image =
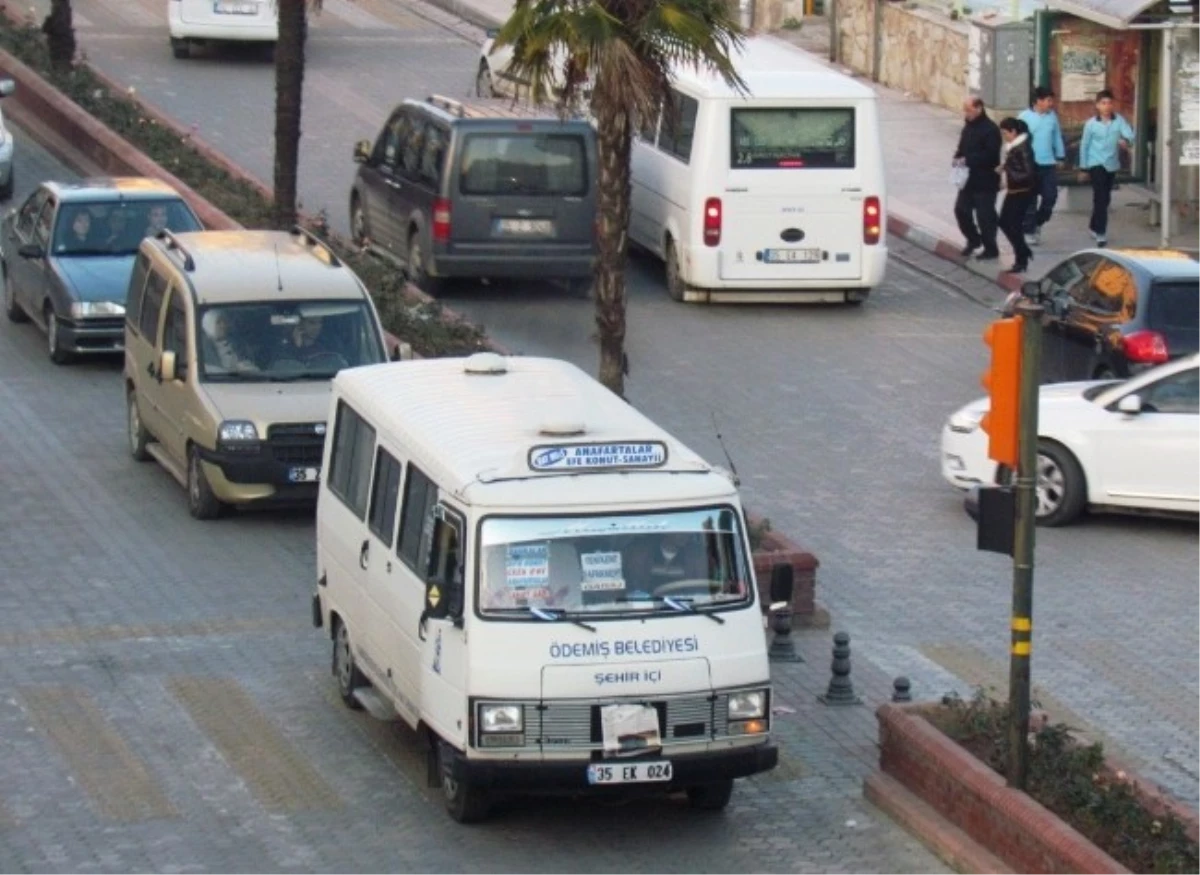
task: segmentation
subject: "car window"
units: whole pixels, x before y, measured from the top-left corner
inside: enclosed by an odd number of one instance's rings
[[[419,174],[421,156],[423,147],[425,126],[418,120],[411,117],[404,125],[402,139],[400,145],[400,169],[404,174],[415,177]]]
[[[768,107],[740,108],[733,105],[730,109],[731,151],[731,169],[852,169],[856,166],[855,111],[853,107]]]
[[[656,112],[639,121],[637,132],[637,136],[645,142],[651,145],[655,145],[657,138],[660,112]]]
[[[1067,260],[1052,269],[1042,281],[1042,291],[1044,295],[1052,297],[1067,295],[1080,301],[1088,279],[1098,260],[1098,256],[1088,253],[1083,253]]]
[[[1146,326],[1152,330],[1168,332],[1185,332],[1195,338],[1200,327],[1200,284],[1194,281],[1171,281],[1155,283],[1150,291]],[[1197,349],[1194,341],[1190,350]]]
[[[27,239],[31,237],[38,214],[49,194],[44,189],[40,189],[29,196],[20,209],[16,225],[16,231],[22,238]]]
[[[418,173],[421,179],[436,189],[440,185],[449,133],[434,123],[429,123],[426,129]]]
[[[587,193],[589,184],[586,145],[583,136],[576,134],[510,133],[469,134],[464,140],[459,186],[462,194],[470,196],[531,196],[582,197]]]
[[[34,235],[34,240],[44,247],[48,244],[54,219],[54,213],[56,204],[53,198],[48,198],[44,204],[38,215]]]
[[[371,499],[369,518],[369,528],[387,547],[391,547],[394,531],[402,463],[380,446],[377,452]]]
[[[433,517],[431,511],[437,500],[437,487],[420,469],[410,463],[404,486],[399,538],[396,551],[404,562],[415,571],[419,570],[423,542],[427,546],[432,534]]]
[[[376,430],[343,401],[339,401],[329,475],[329,489],[336,496],[361,520],[365,514],[371,474],[372,460]]]
[[[428,583],[450,584],[462,581],[462,521],[453,513],[439,505],[432,508],[428,522],[429,535],[428,542],[423,547],[421,554],[424,558],[424,578]]]
[[[162,350],[175,352],[176,363],[175,367],[177,378],[181,380],[187,380],[189,353],[189,339],[187,327],[187,315],[181,293],[177,290],[173,290],[169,299],[167,312],[163,327]]]
[[[1091,274],[1089,281],[1078,285],[1079,292],[1078,297],[1072,290],[1072,297],[1077,297],[1078,303],[1098,315],[1116,317],[1122,322],[1129,321],[1136,314],[1137,292],[1137,280],[1128,268],[1109,259],[1101,258]]]
[[[1138,393],[1142,399],[1144,412],[1184,414],[1196,415],[1200,406],[1200,369],[1190,368],[1162,379],[1145,387]]]
[[[689,162],[694,137],[698,103],[695,99],[672,90],[671,100],[663,114],[661,129],[659,134],[658,147],[685,163]]]
[[[159,317],[167,288],[167,280],[156,271],[151,271],[147,279],[146,287],[141,308],[139,324],[140,332],[146,340],[152,344],[156,342]]]

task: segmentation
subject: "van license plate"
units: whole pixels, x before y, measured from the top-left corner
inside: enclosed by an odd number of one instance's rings
[[[589,785],[604,785],[638,783],[669,782],[673,775],[671,761],[662,761],[615,763],[592,763],[587,768],[587,777]]]
[[[502,235],[523,236],[552,236],[554,232],[554,224],[552,220],[546,219],[533,219],[504,218],[495,220],[495,232]]]
[[[764,261],[768,263],[819,263],[821,259],[821,248],[803,248],[801,249],[768,249],[764,251]]]
[[[257,14],[259,10],[257,4],[232,2],[214,2],[214,13],[219,14],[252,15]]]
[[[289,481],[295,483],[307,483],[320,481],[320,468],[312,467],[294,467],[289,469]]]

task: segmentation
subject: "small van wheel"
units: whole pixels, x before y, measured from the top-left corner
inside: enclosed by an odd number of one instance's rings
[[[684,303],[687,286],[683,279],[677,251],[673,241],[668,241],[665,256],[667,291],[672,300]]]
[[[417,288],[432,296],[439,294],[444,284],[441,279],[429,276],[425,268],[425,259],[421,242],[421,235],[419,231],[413,231],[409,238],[407,253],[408,257],[406,266],[408,281]]]
[[[345,623],[339,617],[335,622],[332,658],[332,672],[336,680],[339,694],[344,704],[352,710],[362,710],[363,705],[354,695],[355,690],[368,684],[367,680],[357,667],[350,644],[349,634]]]
[[[171,46],[173,57],[177,59],[188,59],[191,55],[191,45],[189,41],[184,39],[171,38]]]
[[[214,520],[222,514],[223,505],[213,492],[204,473],[198,448],[194,445],[189,448],[187,477],[188,487],[188,510],[194,518],[200,520]]]
[[[132,457],[140,463],[151,459],[146,447],[150,441],[150,437],[141,420],[135,391],[131,388],[127,390],[127,417],[129,444]]]
[[[438,740],[438,748],[444,801],[446,809],[451,818],[459,823],[466,824],[477,823],[485,819],[490,810],[491,802],[486,792],[465,782],[459,781],[451,776],[450,763],[451,747],[445,743]]]
[[[726,808],[731,799],[733,788],[733,779],[728,779],[714,783],[692,786],[687,789],[688,804],[694,809],[704,811],[720,811]]]

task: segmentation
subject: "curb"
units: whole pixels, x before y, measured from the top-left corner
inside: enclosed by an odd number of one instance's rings
[[[997,263],[985,265],[973,259],[961,255],[961,243],[939,235],[909,221],[892,211],[890,205],[887,226],[888,233],[893,235],[990,281],[1006,291],[1019,291],[1025,279],[1022,275],[1008,273]]]
[[[458,0],[423,0],[427,4],[438,8],[484,30],[501,27],[504,21]]]

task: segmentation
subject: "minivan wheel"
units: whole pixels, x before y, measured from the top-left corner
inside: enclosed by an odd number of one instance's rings
[[[485,60],[481,60],[478,69],[476,79],[476,97],[488,98],[497,96],[492,79],[492,75],[489,66]]]
[[[150,455],[147,450],[147,446],[150,441],[150,437],[141,420],[135,391],[130,388],[127,392],[127,413],[128,435],[131,454],[136,461],[143,462],[150,459]]]
[[[45,313],[47,344],[47,353],[52,362],[59,365],[67,364],[72,360],[72,354],[62,348],[59,335],[60,327],[56,314],[52,306],[47,305]]]
[[[365,246],[368,238],[365,214],[359,197],[356,193],[352,198],[351,203],[351,224],[352,240],[355,245],[361,247]]]
[[[194,518],[200,520],[212,520],[220,516],[223,508],[222,503],[213,492],[204,473],[198,448],[194,445],[189,448],[187,477],[188,487],[188,501],[189,511]]]
[[[336,681],[339,694],[344,704],[353,710],[361,710],[364,706],[354,695],[355,690],[369,683],[357,667],[350,645],[349,633],[345,623],[338,617],[335,628],[332,657],[332,671]]]
[[[451,747],[443,742],[437,741],[441,768],[443,796],[446,809],[452,819],[459,823],[466,824],[477,823],[486,817],[490,809],[491,801],[485,791],[466,782],[457,780],[451,774],[450,763]]]
[[[420,232],[415,231],[410,234],[408,248],[407,272],[408,280],[414,286],[430,295],[436,295],[441,291],[443,283],[440,279],[429,276],[425,269],[425,265]]]
[[[673,241],[668,241],[666,249],[666,275],[667,289],[671,299],[680,302],[684,302],[687,286],[683,279],[675,245]]]
[[[17,302],[15,298],[15,290],[6,269],[3,275],[4,301],[5,311],[8,319],[15,323],[22,323],[28,321],[28,316],[23,309]]]
[[[694,809],[704,811],[721,811],[727,806],[731,799],[734,783],[731,778],[713,783],[698,785],[687,788],[687,796],[689,804]]]
[[[1070,451],[1058,444],[1043,440],[1038,442],[1035,522],[1050,527],[1066,525],[1080,515],[1086,503],[1086,481],[1078,462]]]

